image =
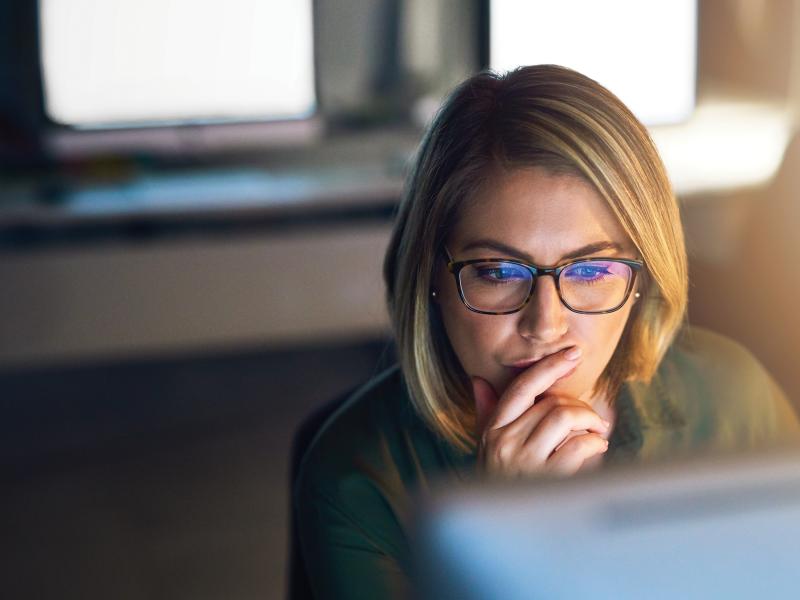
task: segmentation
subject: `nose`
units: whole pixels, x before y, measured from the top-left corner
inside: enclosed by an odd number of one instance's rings
[[[543,343],[551,343],[556,341],[566,334],[568,327],[566,315],[567,308],[561,303],[554,278],[550,276],[540,276],[535,283],[533,294],[528,303],[520,312],[518,327],[520,335]]]

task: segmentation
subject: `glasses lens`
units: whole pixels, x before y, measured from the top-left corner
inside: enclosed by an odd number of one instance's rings
[[[563,300],[572,308],[576,310],[591,312],[600,312],[615,309],[623,302],[628,291],[632,276],[632,268],[625,263],[610,261],[583,261],[569,266],[561,272],[559,283]]]
[[[459,276],[462,292],[467,303],[475,309],[488,312],[503,312],[515,310],[523,305],[531,289],[532,279],[532,274],[527,268],[513,263],[503,262],[484,262],[468,265],[461,269]]]

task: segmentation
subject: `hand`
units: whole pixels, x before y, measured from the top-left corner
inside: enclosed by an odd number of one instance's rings
[[[479,463],[486,472],[493,475],[516,476],[537,473],[572,475],[589,459],[606,451],[609,444],[602,435],[608,431],[610,424],[603,420],[589,404],[577,399],[546,393],[556,381],[572,372],[579,365],[580,350],[572,347],[546,357],[524,371],[514,379],[499,399],[491,385],[480,377],[471,377],[475,401],[478,430],[480,434]]]

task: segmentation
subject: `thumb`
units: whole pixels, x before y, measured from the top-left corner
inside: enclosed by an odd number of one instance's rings
[[[489,421],[491,416],[497,405],[498,401],[497,396],[495,391],[489,382],[477,376],[472,376],[470,379],[472,386],[474,400],[475,404],[476,422],[477,432],[483,432]]]

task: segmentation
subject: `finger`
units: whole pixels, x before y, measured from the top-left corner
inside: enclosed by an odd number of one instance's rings
[[[543,393],[548,389],[559,379],[567,375],[578,366],[580,355],[580,349],[576,347],[571,347],[562,351],[547,356],[527,369],[514,379],[506,390],[498,400],[497,407],[488,425],[492,429],[503,427],[515,420],[535,403],[537,396]],[[573,349],[578,352],[569,353]]]
[[[523,444],[527,452],[541,460],[547,459],[570,433],[583,430],[598,433],[604,433],[608,431],[609,426],[593,409],[581,406],[567,405],[557,405],[545,415],[531,432]]]
[[[544,395],[519,418],[500,429],[488,429],[481,435],[481,442],[488,450],[490,461],[499,465],[507,463],[511,457],[512,462],[520,462],[525,464],[522,470],[527,470],[534,465],[544,466],[545,461],[552,453],[552,447],[543,451],[536,443],[524,445],[537,424],[551,411],[556,407],[567,406],[592,410],[588,404],[580,400],[569,397]],[[574,434],[587,433],[583,430]]]
[[[590,433],[586,430],[580,430],[576,431],[571,431],[556,447],[553,452],[557,452],[565,443],[574,437],[588,433]]]
[[[587,459],[606,452],[608,448],[608,441],[598,434],[590,433],[577,436],[569,440],[547,460],[547,469],[555,474],[572,475],[576,473]]]
[[[477,376],[472,376],[470,379],[472,386],[474,400],[475,404],[476,422],[477,430],[479,434],[483,432],[489,420],[497,405],[498,400],[496,392],[489,382]]]
[[[561,396],[551,396],[544,394],[539,396],[535,403],[514,421],[505,426],[502,430],[504,436],[516,437],[520,438],[520,446],[528,439],[536,427],[549,412],[560,406],[571,406],[593,410],[590,404],[576,398]]]

